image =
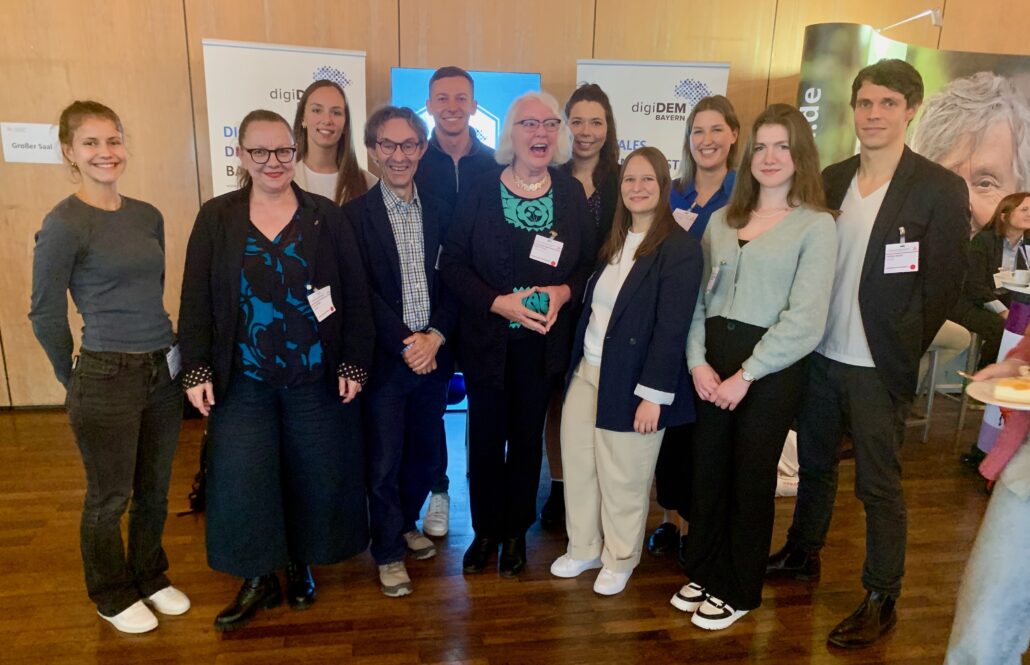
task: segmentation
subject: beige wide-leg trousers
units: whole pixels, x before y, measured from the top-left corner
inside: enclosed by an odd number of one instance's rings
[[[561,424],[561,446],[566,508],[566,525],[569,537],[568,555],[575,560],[591,560],[600,557],[605,568],[618,572],[631,572],[639,562],[650,501],[650,489],[664,430],[653,433],[618,432],[596,428],[597,397],[600,369],[583,360],[576,369],[565,400]]]

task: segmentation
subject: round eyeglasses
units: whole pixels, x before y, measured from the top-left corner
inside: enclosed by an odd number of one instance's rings
[[[251,149],[245,148],[241,148],[248,153],[253,161],[258,164],[267,164],[273,152],[277,160],[280,164],[286,164],[292,162],[297,149],[294,145],[289,147],[282,147],[273,149],[261,148],[255,148]]]
[[[409,156],[414,155],[423,142],[408,140],[400,143],[387,139],[382,139],[375,142],[386,156],[393,155],[398,147],[404,155]]]

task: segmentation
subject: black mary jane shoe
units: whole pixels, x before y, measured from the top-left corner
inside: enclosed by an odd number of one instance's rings
[[[504,539],[501,546],[501,552],[499,562],[499,572],[501,576],[509,578],[517,577],[524,569],[527,563],[526,554],[526,546],[525,535],[520,536],[510,537]]]
[[[677,552],[680,542],[680,533],[678,528],[673,524],[668,522],[664,522],[657,527],[648,537],[646,546],[649,553],[654,556],[660,557],[670,553]]]
[[[476,535],[463,556],[463,571],[466,573],[478,573],[483,571],[486,567],[490,559],[497,551],[498,542],[493,539]]]
[[[224,609],[218,614],[214,622],[215,629],[222,632],[232,631],[244,627],[259,608],[269,609],[276,607],[282,603],[282,595],[278,579],[275,573],[262,576],[245,579],[235,599]]]
[[[305,610],[312,606],[316,600],[315,583],[309,566],[303,563],[291,562],[286,566],[287,590],[287,600],[290,607],[295,610]]]

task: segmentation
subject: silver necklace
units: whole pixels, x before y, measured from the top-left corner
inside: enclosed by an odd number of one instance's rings
[[[529,183],[522,179],[517,173],[513,167],[511,170],[514,183],[520,189],[527,192],[535,192],[540,190],[544,185],[548,178],[548,174],[546,172],[540,181],[533,183]]]

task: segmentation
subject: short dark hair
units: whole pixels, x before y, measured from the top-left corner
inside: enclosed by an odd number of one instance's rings
[[[428,129],[426,123],[409,107],[384,106],[375,111],[366,121],[364,132],[364,143],[367,149],[373,149],[376,145],[378,138],[378,131],[387,121],[396,118],[405,120],[418,137],[420,142],[425,143],[428,139]]]
[[[924,87],[922,78],[918,71],[908,62],[898,59],[881,59],[881,60],[860,70],[853,82],[850,105],[854,109],[858,91],[864,82],[868,81],[874,84],[886,87],[905,96],[907,108],[913,108],[922,103],[924,92]]]
[[[429,88],[437,81],[445,78],[460,77],[466,79],[469,83],[474,94],[474,80],[467,70],[459,67],[451,65],[442,67],[435,71],[429,81]]]

